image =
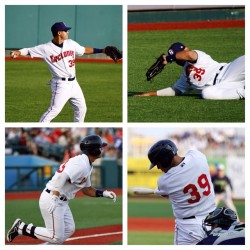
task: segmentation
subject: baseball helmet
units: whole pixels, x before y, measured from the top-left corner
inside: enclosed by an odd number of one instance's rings
[[[177,43],[173,43],[169,48],[168,51],[168,55],[170,56],[175,54],[180,51],[183,51],[186,47],[185,45],[179,42],[175,42]]]
[[[213,224],[217,224],[220,226],[230,226],[233,222],[237,221],[237,215],[232,209],[224,207],[220,207],[218,208],[217,208],[206,217],[203,223],[207,226],[212,226]]]
[[[101,137],[97,135],[89,135],[85,137],[84,137],[82,141],[80,143],[80,148],[82,152],[88,155],[90,155],[97,156],[101,154],[101,148],[106,146],[108,144],[105,142],[103,142]]]
[[[149,149],[148,153],[148,157],[151,163],[149,167],[149,170],[159,163],[164,167],[168,168],[171,163],[173,158],[177,153],[178,150],[175,144],[170,140],[161,140],[157,142]]]

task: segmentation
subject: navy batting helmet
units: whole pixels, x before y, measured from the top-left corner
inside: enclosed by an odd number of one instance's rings
[[[178,150],[175,144],[170,140],[161,140],[156,143],[150,148],[148,153],[148,157],[151,163],[149,167],[149,169],[151,169],[156,165],[159,163],[163,165],[162,166],[167,168],[171,164],[173,157],[177,154],[177,150]]]
[[[231,209],[224,207],[219,207],[212,212],[205,218],[204,223],[206,226],[210,226],[214,224],[218,224],[220,226],[225,226],[230,225],[234,222],[237,221],[237,214]]]
[[[80,148],[82,152],[88,155],[90,155],[97,156],[101,154],[101,148],[106,146],[107,144],[107,143],[102,141],[101,137],[97,135],[89,135],[85,137],[84,137],[82,141],[80,143]]]

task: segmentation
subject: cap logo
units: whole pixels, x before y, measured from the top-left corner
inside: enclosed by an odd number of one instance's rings
[[[168,50],[170,51],[168,51],[170,55],[173,55],[174,53],[175,52],[171,49]]]

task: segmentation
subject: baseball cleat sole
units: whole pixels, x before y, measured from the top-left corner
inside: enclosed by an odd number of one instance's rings
[[[6,237],[8,242],[12,242],[13,241],[15,237],[19,235],[18,233],[18,229],[20,225],[22,222],[22,220],[20,219],[16,219],[13,224],[9,231],[8,232]]]

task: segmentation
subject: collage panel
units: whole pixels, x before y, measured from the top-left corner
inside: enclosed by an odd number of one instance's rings
[[[53,128],[45,127],[41,128],[33,127],[7,127],[5,131],[6,142],[5,151],[5,245],[36,245],[40,244],[51,245],[122,245],[123,234],[122,229],[122,199],[123,131],[122,127],[113,127],[67,128],[63,127]]]
[[[245,122],[245,5],[240,5],[128,5],[128,122]]]
[[[6,101],[5,122],[41,122],[45,123],[54,122],[122,122],[122,5],[5,5],[5,47],[6,51],[5,94]],[[13,30],[15,30],[15,35],[13,38]]]
[[[247,185],[245,181],[247,158],[245,151],[247,128],[247,116],[245,102],[245,84],[246,22],[245,3],[234,5],[205,5],[184,5],[181,0],[172,6],[160,1],[146,5],[122,1],[101,3],[94,0],[91,5],[46,1],[38,5],[13,5],[12,1],[5,0],[0,5],[4,14],[5,76],[2,132],[5,136],[5,154],[3,158],[3,188],[5,188],[2,218],[2,248],[7,249],[13,245],[22,250],[32,245],[70,245],[74,248],[104,249],[139,250],[155,247],[159,250],[180,245],[245,245],[245,221],[247,217]]]
[[[169,127],[138,127],[128,128],[128,245],[245,245],[245,183],[244,179],[245,173],[245,129],[234,127]]]

